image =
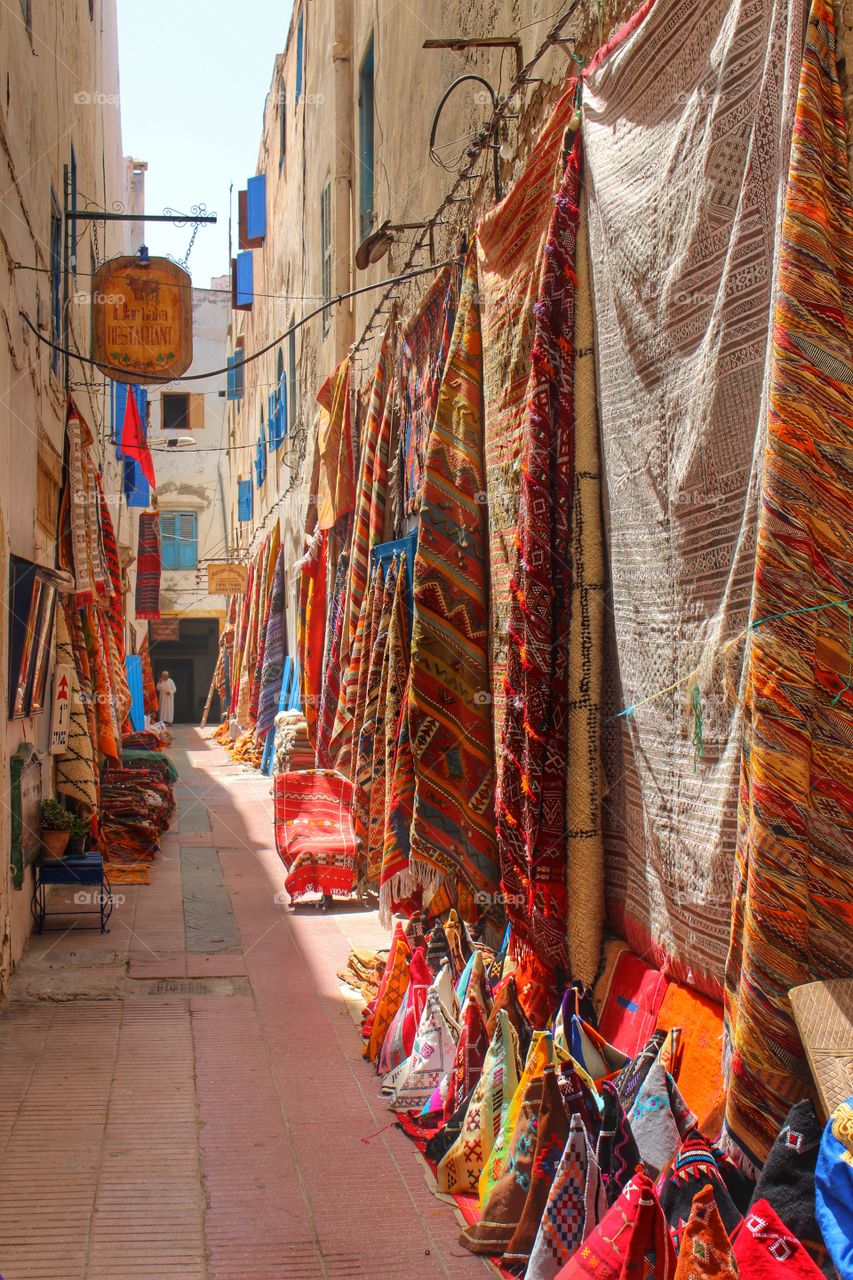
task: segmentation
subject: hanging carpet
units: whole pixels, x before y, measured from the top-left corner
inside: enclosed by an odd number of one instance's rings
[[[274,781],[275,837],[277,851],[288,871],[284,887],[294,900],[311,891],[340,897],[347,895],[354,889],[357,845],[352,823],[352,782],[333,772],[317,770],[302,770],[275,775]]]
[[[136,618],[141,619],[159,620],[160,616],[161,551],[159,514],[155,512],[141,512],[139,518],[136,588],[135,598]]]
[[[611,690],[605,741],[608,794],[605,839],[609,923],[636,951],[665,972],[719,998],[731,913],[731,861],[737,833],[737,784],[742,718],[737,699],[727,700],[724,673],[735,690],[740,680],[743,633],[750,616],[773,273],[802,40],[802,0],[769,0],[756,5],[709,0],[697,22],[694,0],[658,0],[644,8],[584,72],[583,123],[594,297],[615,649],[607,668],[622,686]]]

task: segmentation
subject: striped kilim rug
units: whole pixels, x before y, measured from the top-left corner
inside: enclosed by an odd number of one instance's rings
[[[781,245],[766,448],[746,693],[748,729],[743,759],[733,921],[726,981],[727,1029],[731,1067],[726,1117],[729,1139],[750,1158],[763,1161],[788,1111],[810,1085],[810,1074],[787,994],[792,987],[815,980],[849,976],[853,969],[850,832],[853,827],[853,691],[850,686],[852,604],[834,605],[853,596],[853,537],[849,515],[853,498],[853,205],[847,167],[847,133],[837,65],[838,53],[831,0],[814,0],[801,78]]]

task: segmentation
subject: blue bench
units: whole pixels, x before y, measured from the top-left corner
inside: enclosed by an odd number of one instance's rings
[[[94,852],[62,860],[43,860],[34,865],[35,883],[31,906],[37,934],[44,932],[44,923],[47,916],[78,916],[93,914],[98,915],[102,934],[108,932],[107,923],[113,908],[111,887],[104,870],[103,855]],[[75,893],[73,904],[62,910],[47,910],[47,886],[58,885],[78,887],[81,893]],[[85,905],[87,900],[95,905]]]

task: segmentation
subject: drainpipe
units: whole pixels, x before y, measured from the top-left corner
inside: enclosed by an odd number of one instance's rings
[[[334,71],[335,118],[334,197],[334,247],[333,294],[346,293],[351,289],[353,248],[351,239],[353,222],[352,193],[354,139],[353,118],[353,0],[335,0],[334,7],[335,22],[332,55]],[[354,339],[354,313],[352,301],[338,305],[335,317],[336,362],[341,360]]]

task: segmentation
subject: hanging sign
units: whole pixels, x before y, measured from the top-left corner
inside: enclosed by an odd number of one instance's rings
[[[158,257],[121,256],[111,259],[100,267],[94,276],[92,298],[93,335],[92,357],[100,368],[114,380],[139,384],[150,382],[155,374],[167,379],[179,377],[193,363],[192,284],[190,275],[173,261]]]
[[[176,618],[167,618],[149,622],[149,636],[152,643],[173,642],[180,640],[180,620]]]
[[[60,664],[55,667],[54,677],[50,745],[50,754],[62,754],[67,748],[69,731],[72,688],[72,669],[70,665]]]
[[[207,582],[209,594],[228,595],[240,595],[246,592],[248,580],[248,565],[235,563],[218,562],[207,565]]]

